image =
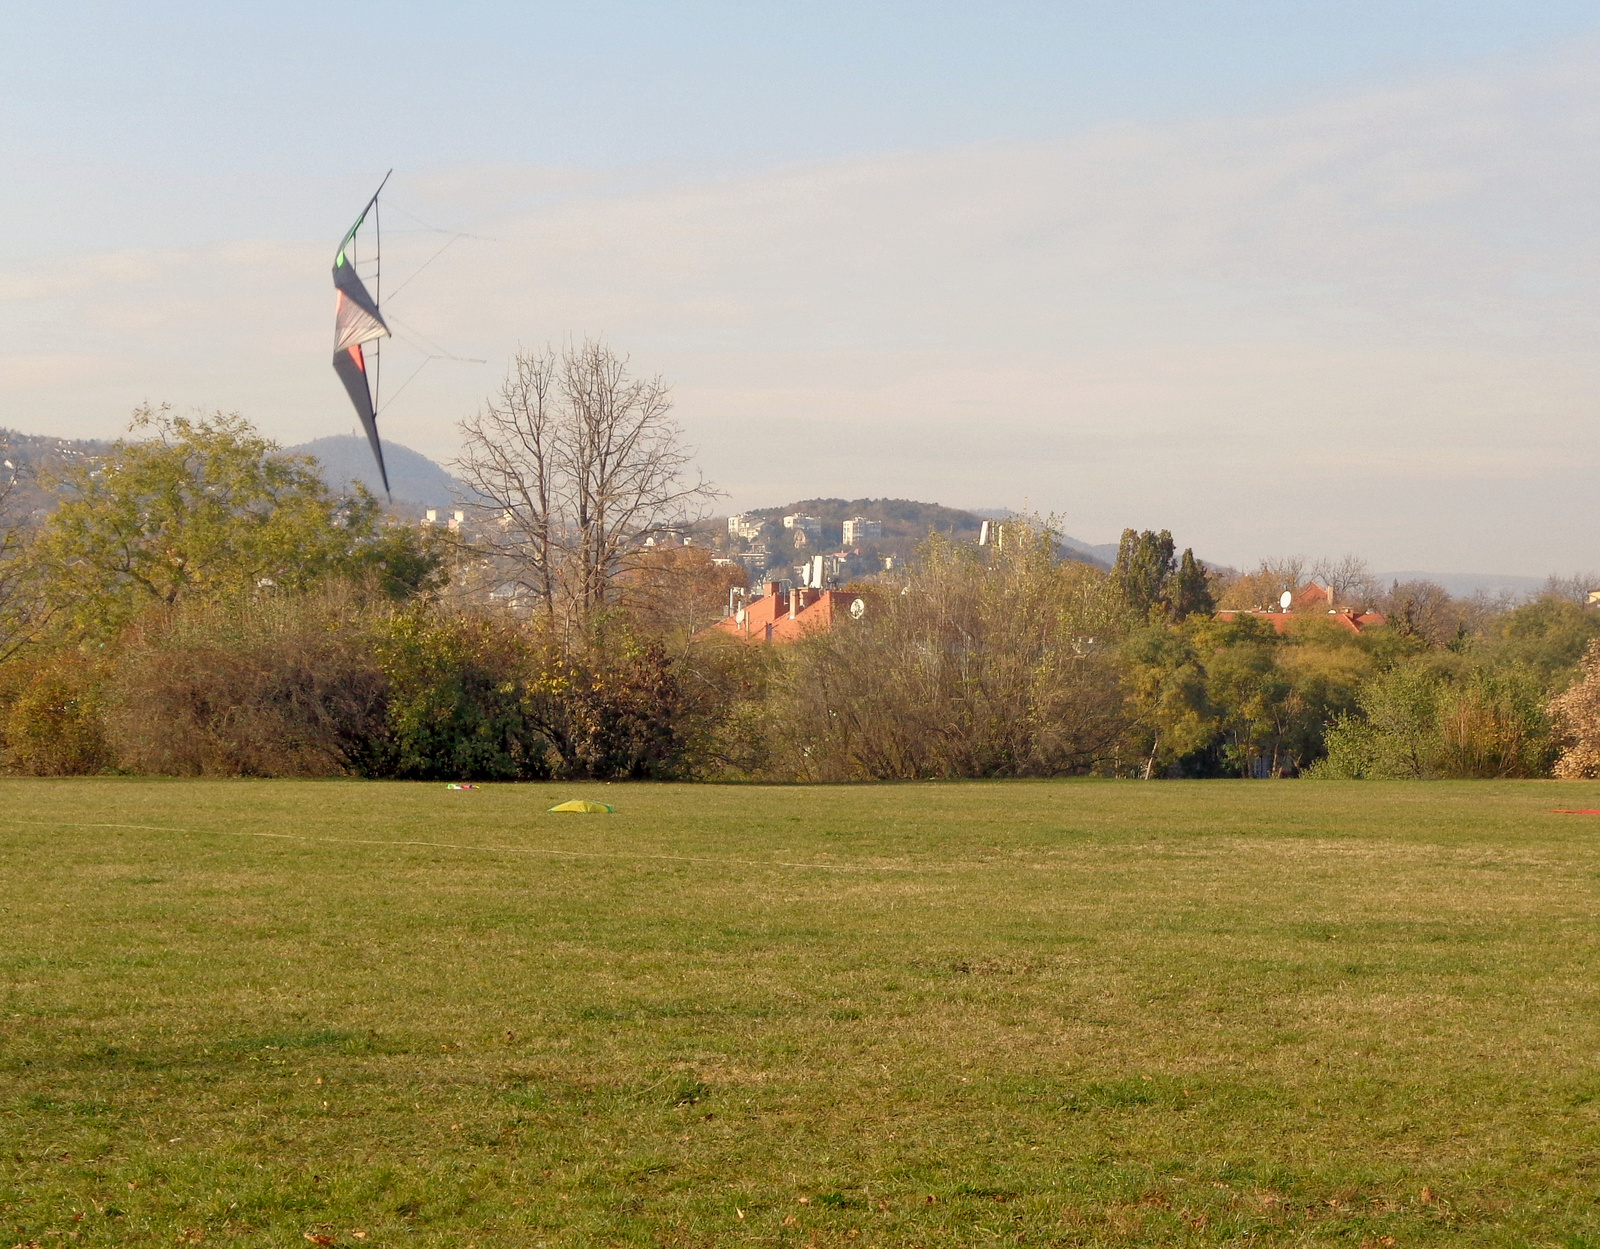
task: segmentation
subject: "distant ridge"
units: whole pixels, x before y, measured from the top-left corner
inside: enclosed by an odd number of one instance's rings
[[[1479,592],[1490,594],[1508,593],[1520,597],[1536,595],[1546,584],[1547,578],[1523,575],[1460,573],[1439,573],[1411,570],[1375,574],[1377,581],[1385,587],[1394,582],[1427,581],[1441,586],[1453,596],[1470,597]]]
[[[909,551],[932,531],[959,540],[976,540],[985,520],[1002,520],[1017,513],[1003,508],[971,510],[946,507],[941,504],[894,498],[861,499],[811,498],[779,507],[751,508],[745,514],[772,520],[795,512],[813,516],[822,522],[825,541],[840,541],[839,528],[843,521],[857,516],[879,521],[888,542]],[[1062,535],[1059,549],[1074,560],[1109,569],[1117,553],[1116,544],[1094,546]]]
[[[397,504],[409,504],[427,508],[449,508],[460,495],[460,484],[447,470],[426,456],[400,444],[386,441],[384,451],[392,493]],[[319,462],[328,485],[338,490],[358,481],[380,499],[384,497],[383,486],[366,439],[360,436],[334,435],[286,448],[288,452],[312,456]]]

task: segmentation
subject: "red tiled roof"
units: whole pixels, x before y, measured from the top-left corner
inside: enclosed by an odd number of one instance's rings
[[[814,631],[824,631],[832,628],[838,615],[848,611],[860,595],[837,591],[802,590],[793,591],[778,590],[748,602],[741,612],[725,618],[710,627],[750,641],[786,643],[796,641]],[[796,613],[790,616],[790,596],[797,596]]]
[[[1222,611],[1216,613],[1215,618],[1226,622],[1231,621],[1242,615],[1256,616],[1270,621],[1278,634],[1285,634],[1293,622],[1305,620],[1328,619],[1354,633],[1386,624],[1386,617],[1380,613],[1329,612],[1325,613],[1294,613],[1255,611]]]

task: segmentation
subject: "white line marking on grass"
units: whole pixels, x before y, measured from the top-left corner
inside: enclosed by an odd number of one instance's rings
[[[750,860],[687,856],[607,853],[491,845],[483,846],[415,840],[391,841],[372,839],[333,838],[281,833],[182,828],[114,823],[94,823],[8,819],[5,823],[34,826],[122,829],[203,835],[283,839],[334,845],[361,845],[394,848],[438,848],[495,853],[542,855],[554,857],[604,859],[630,861],[659,861],[763,867],[778,867],[850,872],[917,872],[919,868],[900,866],[869,866]]]

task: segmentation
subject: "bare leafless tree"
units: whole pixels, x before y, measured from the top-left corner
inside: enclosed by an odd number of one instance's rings
[[[1600,587],[1600,573],[1580,571],[1569,576],[1550,574],[1535,597],[1563,599],[1581,604],[1588,604],[1590,593]]]
[[[566,625],[582,625],[615,598],[621,578],[640,560],[648,540],[698,517],[717,492],[695,471],[679,425],[670,417],[670,388],[659,378],[630,378],[627,360],[598,340],[519,354],[498,394],[460,425],[466,445],[456,465],[470,493],[476,539],[536,611]]]
[[[1366,560],[1356,554],[1348,554],[1338,559],[1326,558],[1317,560],[1312,567],[1312,575],[1326,587],[1333,591],[1334,602],[1341,608],[1365,609],[1377,602],[1383,591]]]
[[[1464,618],[1463,603],[1453,598],[1444,587],[1433,582],[1420,580],[1393,581],[1378,605],[1387,617],[1391,626],[1403,633],[1414,633],[1437,645],[1447,644],[1460,635]]]

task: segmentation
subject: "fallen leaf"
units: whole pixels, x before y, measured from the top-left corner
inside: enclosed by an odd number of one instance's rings
[[[367,1233],[363,1230],[358,1230],[352,1229],[350,1235],[357,1239],[361,1239],[363,1240],[367,1237]]]
[[[792,1215],[788,1215],[783,1220],[783,1226],[797,1226],[798,1220]]]
[[[1420,1198],[1423,1203],[1427,1204],[1431,1204],[1436,1201],[1436,1196],[1435,1192],[1431,1187],[1425,1185],[1421,1191]]]
[[[334,1245],[336,1242],[333,1237],[315,1233],[308,1232],[303,1234],[303,1238],[312,1243],[318,1245]]]

